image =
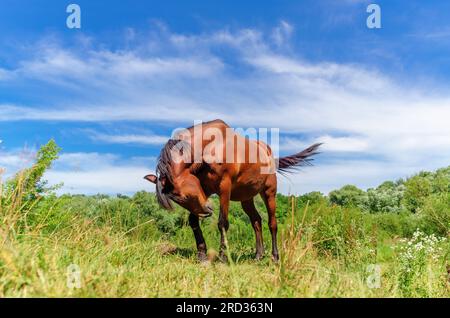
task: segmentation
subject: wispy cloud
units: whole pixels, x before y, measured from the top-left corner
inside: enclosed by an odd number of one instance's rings
[[[154,191],[154,186],[142,177],[151,172],[151,167],[155,166],[156,157],[136,157],[126,158],[112,153],[83,152],[69,153],[61,153],[58,160],[55,161],[52,168],[44,175],[44,179],[48,180],[50,185],[54,185],[63,183],[63,187],[57,191],[60,193],[81,193],[90,194],[103,193],[114,194],[118,193],[127,194],[142,190]],[[17,171],[31,166],[34,160],[35,150],[12,150],[8,152],[4,151],[0,152],[0,169],[3,179],[12,177]]]
[[[54,168],[46,173],[44,177],[49,180],[50,184],[57,184],[63,181],[64,185],[59,191],[61,193],[85,193],[89,194],[104,193],[114,194],[118,193],[127,194],[142,190],[153,191],[155,186],[142,178],[151,171],[150,167],[155,165],[155,157],[137,158],[125,158],[112,154],[88,153],[67,153],[62,155],[56,163]]]
[[[323,152],[355,152],[366,153],[369,148],[369,142],[366,138],[352,137],[334,137],[329,135],[325,135],[317,138],[307,140],[295,138],[290,137],[282,138],[280,142],[280,150],[287,151],[297,151],[306,147],[314,143],[323,143],[321,148]]]
[[[91,139],[95,141],[98,141],[106,143],[119,144],[132,144],[155,145],[161,145],[167,142],[170,137],[153,134],[148,134],[144,135],[140,134],[132,134],[114,135],[101,133],[93,131],[89,131],[88,134]]]
[[[22,62],[20,67],[13,71],[25,77],[33,77],[42,80],[46,80],[53,81],[54,77],[58,77],[58,79],[75,80],[91,80],[93,83],[109,79],[110,82],[123,82],[131,80],[143,80],[157,76],[162,77],[185,76],[190,78],[203,77],[208,77],[220,70],[223,66],[219,59],[212,57],[208,59],[203,58],[201,59],[192,55],[183,57],[158,57],[150,56],[142,57],[133,51],[118,52],[108,51],[89,51],[82,57],[55,45],[50,47],[43,47],[41,51],[31,60],[27,60]]]
[[[274,28],[271,35],[272,39],[276,45],[281,46],[289,43],[290,38],[294,30],[293,26],[289,23],[283,20],[282,20],[278,26]]]
[[[363,65],[338,63],[330,61],[310,62],[288,50],[294,26],[283,21],[270,32],[265,33],[257,29],[220,30],[199,34],[176,34],[164,27],[152,39],[152,47],[144,49],[145,38],[137,46],[115,51],[90,47],[81,50],[64,48],[56,43],[44,45],[31,56],[17,64],[18,68],[5,72],[14,75],[14,86],[35,81],[61,94],[51,99],[37,99],[35,105],[17,105],[12,103],[0,105],[0,121],[40,120],[97,122],[128,121],[168,123],[173,127],[190,124],[196,119],[208,120],[220,117],[236,127],[277,127],[284,133],[293,135],[282,139],[281,151],[293,151],[315,141],[325,142],[323,157],[332,152],[348,153],[348,160],[353,166],[349,170],[341,161],[323,168],[330,174],[318,180],[324,189],[331,179],[340,184],[351,180],[342,176],[349,172],[362,186],[377,177],[387,177],[425,168],[431,168],[448,163],[450,150],[450,92],[439,88],[442,83],[428,87],[418,87],[391,75]],[[144,134],[126,131],[115,133],[97,133],[90,135],[93,140],[110,143],[161,144],[166,139],[158,134]],[[350,153],[364,154],[378,159],[373,162],[360,161]],[[367,168],[371,163],[377,167],[376,171]],[[307,134],[307,138],[295,138],[300,134]],[[133,35],[135,43],[139,35]],[[75,96],[69,100],[66,95]]]
[[[433,40],[440,41],[446,38],[450,37],[450,27],[447,26],[436,29],[430,30],[421,30],[420,32],[416,32],[409,35],[411,37],[415,37],[429,40]]]
[[[0,150],[0,170],[2,177],[7,178],[12,176],[20,170],[30,166],[34,162],[36,154],[36,149],[24,147],[23,149],[15,149],[8,151]]]

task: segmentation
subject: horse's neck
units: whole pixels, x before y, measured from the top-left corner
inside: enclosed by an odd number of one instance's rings
[[[171,165],[171,172],[172,176],[174,179],[181,175],[188,167],[186,166],[188,165],[183,162],[178,163],[172,162]]]

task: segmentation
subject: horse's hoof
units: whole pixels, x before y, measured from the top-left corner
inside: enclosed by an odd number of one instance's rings
[[[279,261],[279,256],[277,253],[276,255],[272,255],[272,261],[276,263],[280,262]]]
[[[255,260],[259,261],[263,259],[264,255],[262,254],[256,254],[255,256]]]
[[[206,253],[202,252],[200,253],[198,253],[198,261],[201,263],[205,263],[209,261],[207,256]]]
[[[228,263],[228,258],[226,254],[224,253],[220,253],[218,258],[219,258],[220,261],[224,263]]]

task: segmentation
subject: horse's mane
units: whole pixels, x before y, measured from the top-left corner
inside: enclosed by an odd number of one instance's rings
[[[191,148],[185,146],[189,145],[184,141],[176,139],[169,139],[168,141],[162,149],[159,156],[157,160],[156,173],[157,177],[156,190],[156,194],[158,202],[163,208],[168,209],[172,209],[173,207],[171,203],[171,196],[169,192],[164,190],[168,185],[167,183],[173,184],[173,172],[171,167],[172,161],[172,156],[173,150],[178,149],[178,151],[189,149]],[[165,179],[165,185],[163,185],[161,179]]]

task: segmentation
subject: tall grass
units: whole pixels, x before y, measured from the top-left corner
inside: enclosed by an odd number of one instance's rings
[[[159,209],[153,194],[140,192],[133,197],[83,196],[57,196],[41,187],[29,187],[30,176],[34,176],[33,185],[42,185],[40,178],[29,172],[39,165],[40,161],[27,171],[17,174],[12,182],[0,183],[0,297],[449,297],[450,285],[446,269],[449,263],[450,245],[440,218],[424,219],[419,216],[387,213],[369,214],[353,207],[332,206],[324,202],[298,204],[298,199],[291,197],[278,197],[280,209],[279,242],[281,258],[278,263],[272,262],[268,254],[262,261],[254,261],[254,234],[245,214],[233,203],[227,242],[230,262],[225,264],[217,260],[215,250],[219,244],[216,215],[201,222],[209,250],[209,264],[197,263],[194,239],[186,219],[187,213],[179,209],[170,213]],[[375,286],[367,282],[374,274],[370,265],[378,265],[381,271],[380,286]],[[265,222],[263,229],[265,248],[270,251],[270,240],[265,213],[261,213]],[[71,283],[74,265],[79,271],[79,285]],[[436,215],[442,207],[436,203],[429,207]],[[416,231],[417,227],[428,230]]]

